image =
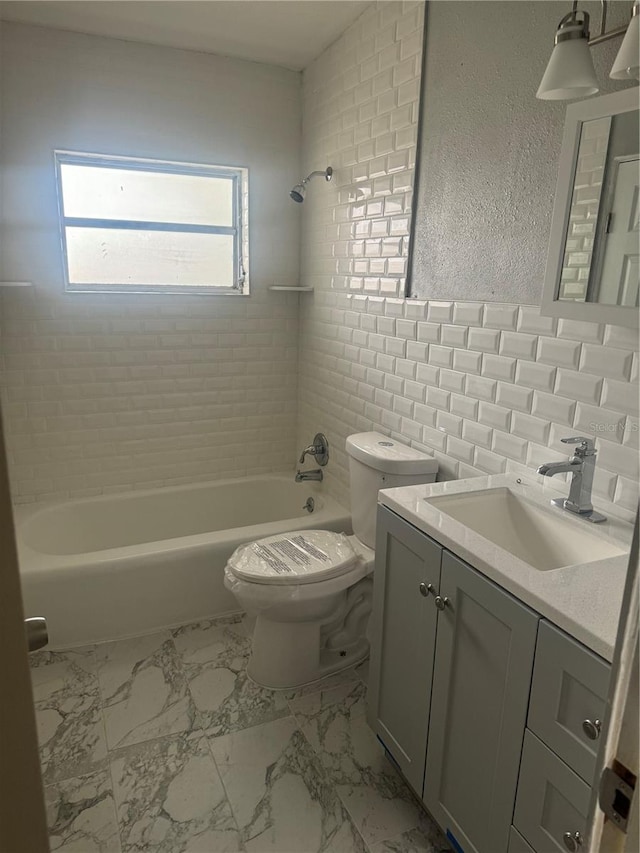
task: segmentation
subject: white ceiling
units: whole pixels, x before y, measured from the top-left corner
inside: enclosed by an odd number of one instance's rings
[[[369,0],[200,0],[78,0],[70,2],[27,0],[4,0],[0,5],[0,18],[8,20],[92,34],[231,56],[278,65],[297,70],[305,68],[355,20],[369,4]]]

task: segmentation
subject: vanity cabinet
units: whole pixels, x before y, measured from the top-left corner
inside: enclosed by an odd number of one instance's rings
[[[386,749],[439,824],[459,843],[466,853],[496,853],[507,850],[530,687],[538,618],[536,613],[389,510],[379,508],[377,530],[369,720]]]
[[[538,620],[537,613],[445,550],[443,554],[440,593],[447,604],[438,616],[436,651],[423,799],[429,811],[440,825],[453,836],[465,852],[492,853],[506,851],[515,798],[534,658]]]
[[[427,728],[431,699],[431,685],[434,662],[437,610],[434,605],[435,593],[439,588],[443,548],[390,511],[381,510],[377,525],[375,590],[372,621],[375,628],[372,633],[370,695],[376,699],[370,723],[391,756],[415,791],[422,793],[427,740]]]
[[[456,849],[469,853],[548,853],[580,849],[584,838],[600,725],[604,712],[610,672],[609,664],[545,620],[539,614],[390,510],[381,506],[378,512],[368,721],[389,754]]]

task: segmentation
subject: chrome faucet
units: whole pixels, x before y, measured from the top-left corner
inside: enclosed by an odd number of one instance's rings
[[[299,460],[299,464],[304,464],[306,455],[313,455],[320,466],[325,466],[329,459],[329,446],[325,435],[321,433],[317,433],[314,438],[313,444],[310,445],[303,450]]]
[[[567,499],[558,498],[551,501],[553,505],[576,514],[588,521],[598,523],[606,520],[606,516],[594,511],[591,501],[591,493],[595,466],[596,452],[593,439],[581,436],[560,439],[564,444],[578,444],[574,451],[574,455],[565,462],[543,464],[537,469],[537,473],[546,476],[551,477],[559,473],[572,472],[569,495]]]
[[[295,482],[298,483],[308,481],[323,481],[323,473],[321,469],[315,469],[310,471],[297,471],[295,478]]]

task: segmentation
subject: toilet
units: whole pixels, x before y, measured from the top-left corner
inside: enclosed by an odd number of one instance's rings
[[[295,688],[318,680],[362,661],[369,653],[367,627],[372,604],[374,553],[378,493],[380,489],[434,482],[438,465],[434,458],[376,432],[367,432],[348,436],[346,446],[349,462],[353,535],[320,530],[300,530],[271,536],[240,546],[230,558],[225,570],[225,586],[233,592],[241,605],[255,620],[248,674],[258,684],[272,689]]]

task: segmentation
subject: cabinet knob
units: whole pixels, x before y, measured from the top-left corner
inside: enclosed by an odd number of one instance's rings
[[[563,833],[563,840],[566,848],[573,853],[576,853],[582,845],[583,839],[580,832],[576,831],[575,833],[567,832]]]
[[[427,597],[430,593],[434,592],[433,586],[431,583],[427,584],[423,582],[419,584],[419,589],[422,596]]]
[[[450,600],[447,596],[443,597],[438,594],[435,599],[435,603],[436,607],[440,610],[444,610],[448,606],[450,606]]]
[[[596,740],[599,738],[601,731],[601,721],[597,719],[593,721],[589,719],[585,719],[582,723],[582,728],[585,734],[588,738],[592,740]]]

